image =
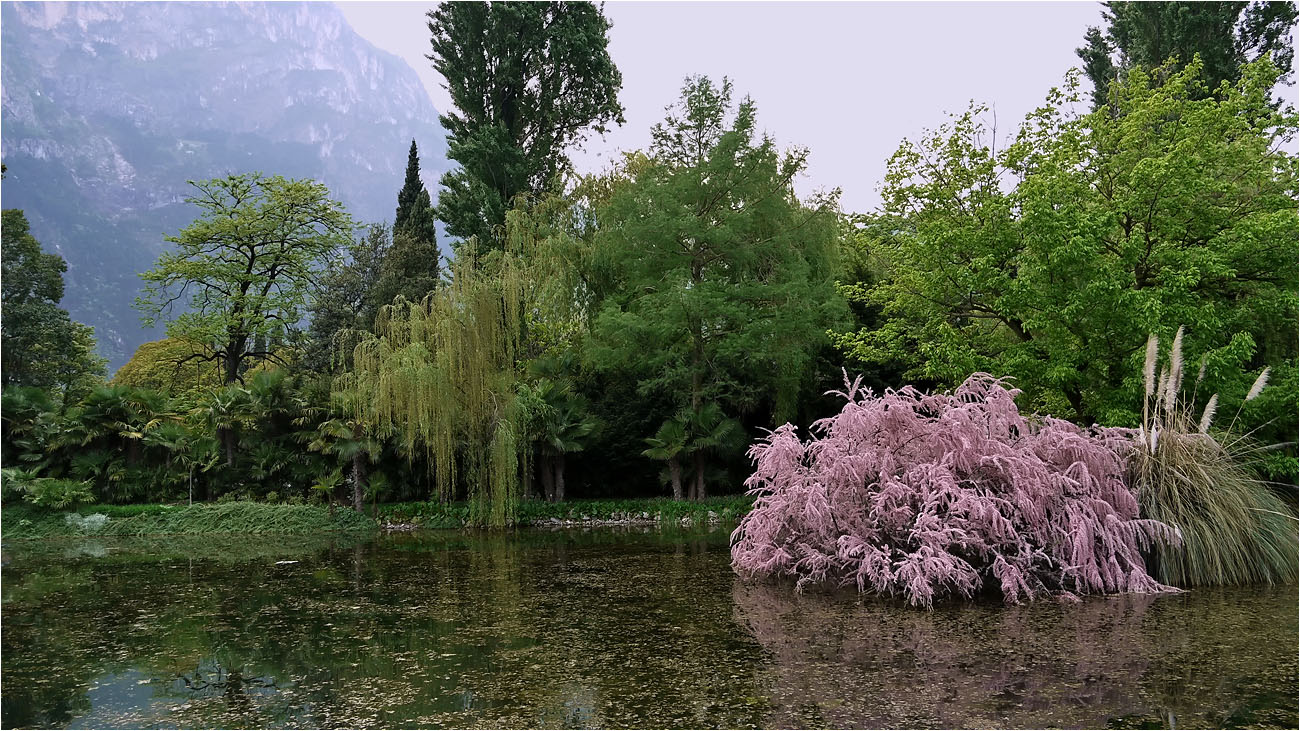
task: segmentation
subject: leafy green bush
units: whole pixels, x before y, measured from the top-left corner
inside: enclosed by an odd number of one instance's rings
[[[65,509],[91,503],[95,500],[89,483],[54,478],[37,478],[29,484],[25,501],[40,507],[52,509]]]
[[[3,481],[3,499],[6,503],[16,499],[38,507],[53,509],[66,509],[93,502],[94,498],[91,485],[81,481],[43,477],[36,477],[34,473],[13,469],[4,469],[0,477]]]

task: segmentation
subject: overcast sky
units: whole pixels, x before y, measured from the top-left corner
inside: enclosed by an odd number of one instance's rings
[[[783,145],[800,145],[810,148],[809,169],[797,188],[802,192],[840,187],[844,210],[864,212],[876,207],[886,161],[904,137],[916,137],[974,100],[991,104],[996,111],[1000,137],[1008,134],[1079,61],[1074,54],[1088,25],[1100,25],[1102,6],[1095,2],[912,2],[908,3],[666,2],[607,2],[605,12],[612,22],[610,52],[624,79],[620,96],[628,123],[571,154],[580,173],[604,168],[617,151],[646,147],[651,126],[663,117],[663,108],[677,98],[684,76],[695,74],[732,78],[737,96],[750,95],[757,103],[760,125]],[[401,56],[419,74],[439,112],[450,105],[442,80],[423,56],[430,50],[425,15],[432,2],[338,2],[354,29],[378,47]]]

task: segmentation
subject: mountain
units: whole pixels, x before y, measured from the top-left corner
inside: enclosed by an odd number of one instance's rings
[[[183,201],[191,189],[187,182],[247,171],[318,179],[361,221],[392,220],[411,139],[418,140],[427,186],[445,169],[445,141],[434,107],[414,71],[401,59],[374,47],[355,33],[332,3],[25,3],[5,2],[0,25],[0,147],[8,170],[3,185],[3,207],[24,209],[39,242],[68,260],[64,305],[76,320],[92,325],[111,370],[125,362],[140,343],[162,337],[161,329],[143,330],[131,305],[140,288],[139,273],[151,267],[171,235],[196,218],[197,210]]]

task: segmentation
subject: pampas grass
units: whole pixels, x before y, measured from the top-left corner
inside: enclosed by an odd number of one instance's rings
[[[1186,400],[1181,395],[1182,331],[1180,327],[1158,385],[1152,382],[1158,356],[1155,336],[1150,337],[1144,366],[1145,396],[1138,446],[1130,466],[1143,517],[1177,527],[1183,536],[1182,546],[1155,544],[1151,573],[1160,582],[1180,586],[1295,582],[1298,570],[1297,515],[1251,470],[1250,460],[1265,448],[1252,445],[1248,438],[1232,435],[1236,417],[1225,432],[1211,431],[1220,396],[1212,394],[1196,419],[1193,396]],[[1267,384],[1269,369],[1264,369],[1242,402],[1255,399]]]

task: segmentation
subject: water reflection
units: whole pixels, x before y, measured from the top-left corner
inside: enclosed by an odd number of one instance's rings
[[[1296,725],[1296,590],[1195,593],[1172,598],[1130,597],[1066,606],[961,605],[924,613],[842,597],[792,596],[786,588],[740,585],[728,569],[727,531],[615,530],[397,536],[371,541],[201,541],[101,542],[89,547],[8,545],[3,573],[3,689],[0,724],[6,727],[628,727],[1156,725]]]
[[[771,654],[774,677],[768,726],[885,727],[1204,727],[1241,726],[1296,727],[1296,587],[1206,591],[1174,596],[1134,595],[1089,599],[1080,604],[1037,603],[1008,608],[996,603],[969,603],[940,607],[932,612],[905,611],[897,605],[839,595],[793,595],[787,587],[735,584],[736,617]]]

